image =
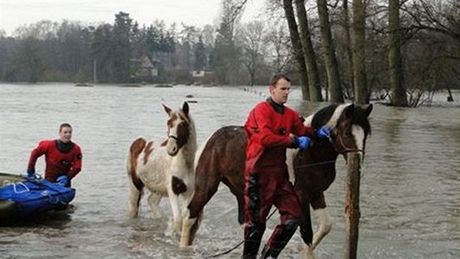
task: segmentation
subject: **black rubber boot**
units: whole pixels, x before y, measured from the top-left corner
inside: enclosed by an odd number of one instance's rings
[[[268,243],[264,248],[262,252],[261,258],[277,258],[280,253],[294,234],[297,228],[298,224],[298,220],[288,220],[285,224],[276,226],[276,227],[272,234]]]
[[[262,251],[260,259],[261,258],[273,259],[277,257],[272,256],[272,250],[266,245],[265,245]]]
[[[245,229],[245,239],[242,258],[245,259],[256,259],[258,254],[258,252],[265,228],[261,226],[257,227],[259,226],[251,225],[253,226],[246,226]]]
[[[259,224],[259,221],[257,217],[260,207],[259,188],[259,184],[258,175],[254,172],[249,178],[248,185],[249,203],[248,205],[249,209],[249,213],[251,216],[250,222],[247,223],[244,229],[244,237],[245,239],[243,253],[242,259],[257,259],[258,252],[263,234],[265,230],[265,224]]]

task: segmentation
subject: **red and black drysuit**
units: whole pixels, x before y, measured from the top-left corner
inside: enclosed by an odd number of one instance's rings
[[[65,143],[59,140],[45,140],[40,142],[36,148],[31,153],[28,165],[28,172],[35,172],[35,165],[37,160],[40,156],[45,155],[45,160],[46,164],[45,171],[45,179],[55,182],[58,177],[65,174],[69,179],[69,186],[70,184],[70,180],[80,172],[82,167],[82,153],[80,148],[77,144],[70,142]]]
[[[286,162],[286,148],[295,148],[296,144],[290,134],[297,136],[313,136],[313,129],[303,125],[301,118],[297,112],[283,105],[276,103],[269,97],[267,100],[256,105],[250,113],[245,125],[245,129],[248,137],[248,143],[246,151],[245,186],[244,194],[245,208],[245,226],[244,230],[245,240],[243,258],[256,258],[265,227],[266,219],[272,205],[276,206],[280,214],[281,223],[277,225],[263,251],[263,255],[276,258],[292,236],[297,228],[302,214],[300,205],[292,184],[290,182]]]

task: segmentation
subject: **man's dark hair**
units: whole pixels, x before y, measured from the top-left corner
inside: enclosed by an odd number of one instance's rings
[[[284,74],[275,74],[272,78],[270,82],[271,87],[272,86],[275,86],[277,82],[281,79],[285,79],[286,81],[291,82],[291,80]]]
[[[62,123],[59,127],[59,132],[61,132],[62,128],[67,127],[72,128],[72,126],[68,123]]]

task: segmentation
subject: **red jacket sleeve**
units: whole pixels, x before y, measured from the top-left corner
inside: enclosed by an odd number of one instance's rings
[[[82,166],[82,153],[80,147],[77,145],[76,144],[74,148],[75,150],[75,154],[74,159],[72,163],[72,166],[68,174],[68,177],[71,179],[77,175],[81,170]]]
[[[27,171],[35,171],[35,167],[37,159],[41,156],[45,154],[48,150],[49,142],[47,141],[41,141],[35,149],[33,149],[30,155],[29,162],[28,161]]]
[[[249,120],[249,125],[247,125],[248,130],[252,132],[252,137],[264,147],[267,148],[282,146],[288,147],[292,145],[292,140],[289,136],[285,136],[274,133],[273,125],[272,124],[271,107],[264,105],[259,105],[251,112]]]
[[[295,116],[297,117],[294,122],[293,128],[292,129],[292,133],[297,136],[305,136],[305,135],[311,138],[315,137],[314,136],[314,131],[312,127],[304,125],[299,114],[296,112],[295,111]]]

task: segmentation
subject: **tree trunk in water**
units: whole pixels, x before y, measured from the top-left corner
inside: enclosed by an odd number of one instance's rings
[[[350,28],[350,22],[348,4],[348,0],[343,0],[343,13],[342,20],[343,18],[342,25],[345,33],[346,49],[346,63],[347,61],[346,70],[347,74],[350,76],[349,85],[353,93],[352,96],[356,96],[354,93],[354,82],[353,69],[352,50],[351,45],[352,47]]]
[[[292,4],[292,0],[283,0],[283,6],[288,24],[294,55],[297,65],[297,69],[300,79],[303,100],[310,100],[310,96],[309,92],[308,83],[307,71],[301,43],[294,14],[294,12]]]
[[[321,87],[316,59],[316,56],[314,51],[309,28],[307,14],[305,8],[305,0],[295,0],[298,21],[300,29],[300,38],[303,49],[304,57],[306,61],[306,67],[308,75],[308,83],[310,96],[310,100],[316,102],[323,101],[321,93]]]
[[[344,254],[344,259],[357,259],[357,253],[359,234],[360,206],[359,208],[360,182],[360,155],[356,153],[349,153],[347,159],[346,191],[345,204],[345,217],[346,239]]]
[[[399,11],[400,5],[399,0],[389,0],[389,47],[388,51],[389,67],[390,77],[391,99],[392,105],[397,106],[407,106],[407,101],[406,92],[403,81],[403,76],[401,56],[400,47],[401,43],[400,36],[400,26]]]
[[[353,0],[353,65],[354,80],[355,94],[355,102],[359,104],[365,104],[369,103],[369,96],[367,88],[366,76],[365,55],[365,4],[362,2],[365,0]]]
[[[318,12],[320,23],[321,36],[321,40],[323,51],[329,90],[330,94],[330,98],[331,102],[340,103],[344,102],[339,73],[337,60],[336,58],[335,49],[334,45],[332,41],[332,36],[327,6],[327,0],[317,0]]]

